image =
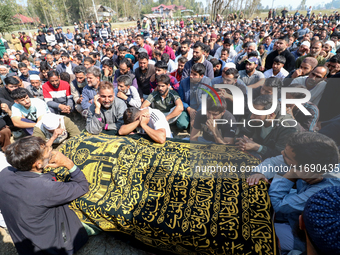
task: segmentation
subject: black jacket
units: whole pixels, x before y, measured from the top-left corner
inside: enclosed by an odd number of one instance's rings
[[[58,44],[61,43],[63,43],[64,44],[66,39],[64,35],[61,33],[57,33],[56,32],[55,37]]]
[[[10,91],[4,87],[5,88],[0,88],[0,98],[3,98],[14,104],[14,99],[12,99],[10,95]],[[28,91],[28,95],[30,98],[34,98],[32,94]],[[9,106],[10,107],[13,105]]]
[[[38,44],[46,43],[47,44],[46,38],[44,34],[40,35],[38,35],[37,38],[37,40],[36,40]]]
[[[327,121],[340,114],[340,102],[339,98],[340,92],[339,80],[337,79],[340,79],[340,72],[329,78],[323,93],[320,101],[318,105],[320,116],[319,120],[322,121]]]
[[[88,192],[88,183],[84,175],[79,168],[71,174],[71,182],[57,182],[54,173],[48,173],[42,174],[26,171],[18,171],[12,167],[8,167],[0,172],[0,208],[11,236],[19,254],[36,254],[43,251],[46,252],[41,254],[67,254],[66,251],[77,251],[87,242],[88,238],[86,231],[76,214],[68,208],[68,203]]]
[[[288,49],[287,49],[280,54],[286,58],[286,62],[284,66],[284,70],[285,69],[289,72],[293,70],[295,67],[295,58],[293,54],[288,51]],[[273,61],[275,57],[279,55],[276,49],[275,51],[273,51],[267,56],[265,64],[265,69],[268,70],[272,68]]]

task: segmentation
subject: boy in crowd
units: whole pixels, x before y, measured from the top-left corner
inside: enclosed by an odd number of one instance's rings
[[[15,127],[23,129],[27,134],[32,135],[33,133],[33,129],[37,122],[41,120],[44,115],[50,112],[49,109],[44,101],[38,98],[29,98],[27,89],[22,88],[18,88],[11,93],[13,99],[15,103],[11,109],[12,113],[11,114],[11,119]]]
[[[130,76],[128,75],[122,75],[118,77],[117,82],[117,86],[114,91],[116,96],[124,101],[127,105],[128,106],[132,106],[138,108],[141,106],[141,100],[138,92],[136,88],[132,86],[132,80]]]
[[[187,128],[189,124],[189,118],[188,114],[184,111],[183,104],[180,97],[177,92],[171,89],[170,80],[169,76],[166,74],[160,74],[156,79],[157,84],[157,88],[153,91],[143,103],[141,108],[145,108],[150,106],[155,109],[157,109],[164,113],[169,124],[175,123],[176,121],[176,125],[181,131]]]
[[[264,74],[265,78],[274,77],[283,79],[288,76],[289,73],[283,68],[285,64],[286,60],[284,56],[279,55],[274,58],[272,68],[264,72]]]
[[[213,99],[209,97],[207,101],[207,114],[203,116],[200,110],[196,115],[192,131],[191,130],[190,139],[192,141],[197,141],[207,143],[232,144],[234,144],[234,139],[236,130],[236,126],[232,126],[232,122],[236,122],[234,116],[227,110],[227,104],[225,99],[221,97],[222,105],[216,105]],[[202,132],[202,137],[199,136],[199,132]],[[223,119],[223,123],[219,122]]]

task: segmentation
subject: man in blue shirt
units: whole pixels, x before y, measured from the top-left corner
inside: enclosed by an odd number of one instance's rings
[[[299,216],[303,211],[308,198],[323,188],[340,185],[340,179],[335,176],[339,169],[338,159],[339,153],[337,146],[333,140],[322,134],[310,132],[295,133],[288,138],[286,146],[281,155],[267,159],[254,169],[253,172],[258,172],[247,179],[249,185],[257,184],[261,178],[266,181],[274,177],[269,190],[269,195],[276,215],[275,220],[275,225],[276,233],[280,241],[282,251],[286,252],[292,250],[305,251],[305,243],[297,237],[293,237],[293,232],[299,220]]]

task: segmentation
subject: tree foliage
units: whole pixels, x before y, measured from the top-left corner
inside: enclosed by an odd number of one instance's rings
[[[12,31],[13,26],[15,22],[14,17],[12,17],[16,14],[15,7],[12,1],[10,0],[0,0],[0,33],[4,33]]]

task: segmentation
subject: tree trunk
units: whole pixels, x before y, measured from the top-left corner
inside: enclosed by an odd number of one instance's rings
[[[66,7],[65,0],[63,0],[63,3],[65,10],[67,21],[69,25],[71,24],[70,21],[67,8]]]

